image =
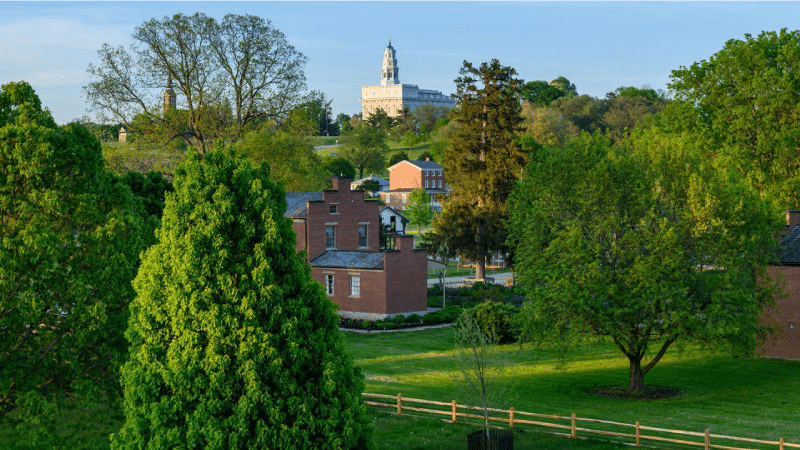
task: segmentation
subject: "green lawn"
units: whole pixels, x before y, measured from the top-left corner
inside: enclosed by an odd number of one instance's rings
[[[510,391],[498,409],[512,407],[521,411],[569,416],[573,412],[579,416],[628,423],[639,420],[643,425],[700,432],[709,427],[711,433],[770,440],[785,438],[787,442],[800,443],[800,408],[796,407],[800,390],[800,362],[765,359],[741,359],[705,351],[695,346],[671,350],[644,380],[647,385],[670,387],[680,389],[680,395],[668,399],[652,400],[609,399],[588,394],[586,390],[598,387],[627,385],[628,363],[611,344],[598,343],[583,349],[566,370],[556,369],[552,356],[515,345],[506,346],[501,350],[512,367],[505,373],[504,384]],[[413,397],[446,402],[454,399],[464,405],[462,390],[454,376],[458,371],[458,362],[454,355],[454,342],[451,327],[404,333],[346,334],[348,347],[365,374],[367,392]]]

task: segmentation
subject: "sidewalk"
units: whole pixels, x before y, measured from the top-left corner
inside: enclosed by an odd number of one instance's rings
[[[506,280],[512,277],[512,272],[503,272],[499,273],[489,274],[485,276],[488,278],[494,278],[494,284],[506,285]],[[464,276],[445,277],[445,284],[449,286],[455,284],[463,284],[465,278],[470,278],[474,275]],[[431,287],[440,283],[440,278],[428,278],[427,285]]]

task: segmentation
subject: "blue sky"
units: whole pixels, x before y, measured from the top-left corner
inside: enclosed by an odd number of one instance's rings
[[[620,86],[646,86],[666,90],[671,70],[711,57],[730,39],[743,39],[746,32],[755,36],[763,30],[796,29],[791,20],[800,17],[800,3],[790,2],[578,2],[103,2],[0,2],[0,83],[23,80],[31,83],[59,124],[89,114],[82,88],[91,80],[85,71],[103,43],[129,46],[134,28],[149,19],[181,12],[189,14],[200,11],[220,19],[225,13],[252,14],[270,20],[307,59],[306,74],[309,89],[320,90],[333,100],[333,113],[360,113],[360,88],[379,83],[382,54],[390,34],[397,54],[401,82],[450,94],[456,90],[453,82],[464,59],[477,64],[495,58],[517,70],[520,79],[548,81],[563,75],[576,85],[579,93],[600,97]]]

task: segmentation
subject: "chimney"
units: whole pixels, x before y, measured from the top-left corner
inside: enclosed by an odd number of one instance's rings
[[[351,182],[351,179],[346,177],[334,177],[332,180],[332,190],[337,191],[348,191],[352,188],[350,186]]]
[[[428,161],[430,161],[430,157],[428,156],[426,156],[425,160]]]
[[[795,225],[800,224],[800,210],[788,210],[786,213],[786,222],[788,226],[788,228],[792,228]]]
[[[414,235],[403,235],[395,237],[395,249],[402,252],[408,250],[412,250],[413,252],[414,246]]]

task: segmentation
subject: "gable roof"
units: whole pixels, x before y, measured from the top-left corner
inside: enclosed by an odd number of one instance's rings
[[[287,210],[282,217],[291,218],[303,218],[307,217],[307,202],[322,201],[322,192],[286,192],[286,200],[288,205]]]
[[[780,263],[786,265],[800,265],[800,225],[794,225],[781,239],[780,244],[781,248]]]
[[[313,260],[309,263],[311,267],[342,268],[373,269],[383,269],[383,254],[379,252],[353,251],[328,250],[324,253]]]
[[[403,164],[409,164],[423,170],[439,169],[443,169],[443,166],[437,163],[432,161],[422,160],[403,160],[388,168],[388,172],[392,170]]]
[[[399,212],[397,210],[390,206],[386,206],[378,213],[383,216],[384,211],[388,210],[387,214],[392,214],[400,217],[402,222],[405,223],[410,222],[410,220],[404,216]]]

